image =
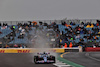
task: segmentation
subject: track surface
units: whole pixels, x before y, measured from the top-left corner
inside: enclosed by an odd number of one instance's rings
[[[24,55],[24,53],[14,54],[0,53],[0,67],[57,67],[52,64],[34,64],[34,61],[32,61],[34,55],[32,54],[25,53]],[[73,52],[74,53],[69,53],[65,55],[64,54],[64,59],[67,59],[68,60],[76,63],[82,65],[86,67],[100,67],[100,52],[92,52],[84,53],[86,52],[81,53]]]
[[[0,67],[57,67],[52,64],[34,64],[34,61],[33,63],[32,59],[34,55],[32,54],[21,54],[23,53],[17,54],[6,54],[2,53],[1,55],[0,53]]]
[[[86,53],[86,52],[81,53],[73,52],[74,53],[69,53],[64,55],[64,59],[66,59],[75,63],[82,65],[86,67],[100,67],[100,52],[90,52]]]

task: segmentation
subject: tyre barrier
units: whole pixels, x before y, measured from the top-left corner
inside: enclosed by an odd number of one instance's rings
[[[86,47],[85,50],[87,52],[100,52],[100,47],[92,48],[94,47]]]

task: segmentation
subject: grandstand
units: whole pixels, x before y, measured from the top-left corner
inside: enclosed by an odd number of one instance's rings
[[[47,43],[44,43],[51,46],[49,47],[55,48],[59,48],[76,47],[80,46],[85,47],[100,47],[100,21],[98,20],[92,20],[94,21],[90,20],[89,21],[85,20],[56,20],[54,21],[16,21],[18,22],[14,21],[15,22],[11,21],[12,22],[8,21],[4,22],[2,21],[0,24],[0,47],[3,48],[27,48],[27,47],[29,48],[36,44],[36,40],[38,37],[38,35],[42,35],[43,38],[47,38]]]

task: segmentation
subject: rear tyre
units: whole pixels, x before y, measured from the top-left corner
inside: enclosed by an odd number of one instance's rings
[[[34,63],[37,64],[38,64],[37,61],[37,56],[34,56]]]
[[[52,60],[54,61],[53,63],[55,63],[55,58],[55,56],[52,56]]]
[[[54,62],[52,63],[55,63],[55,57],[53,57]]]

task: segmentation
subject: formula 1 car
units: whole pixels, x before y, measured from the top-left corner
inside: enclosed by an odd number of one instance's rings
[[[37,56],[34,56],[34,60],[35,64],[44,63],[55,63],[55,56],[50,55],[50,53],[44,53],[46,52],[42,53],[37,53]]]

